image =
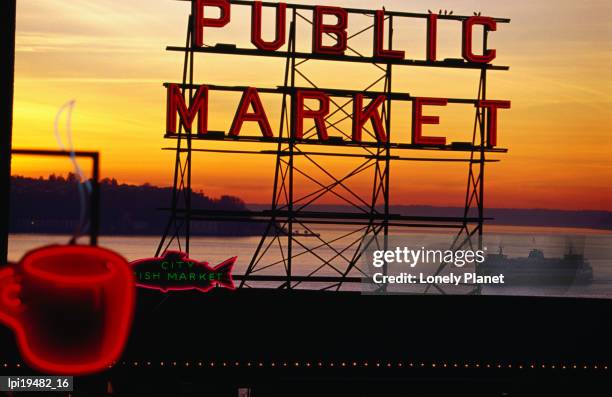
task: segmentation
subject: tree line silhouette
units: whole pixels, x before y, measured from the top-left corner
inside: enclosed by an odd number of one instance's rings
[[[10,229],[11,233],[73,233],[79,221],[80,206],[77,177],[70,172],[67,176],[51,175],[46,178],[31,178],[19,176],[12,177],[11,190]],[[172,188],[153,186],[149,184],[137,185],[123,184],[114,179],[107,178],[100,181],[100,233],[107,235],[161,235],[168,221],[169,212],[159,209],[171,207]],[[256,222],[192,222],[192,235],[233,236],[244,236],[261,234],[264,225]],[[202,192],[192,192],[192,208],[208,210],[247,210],[245,203],[238,197],[226,195],[216,198],[210,198]]]

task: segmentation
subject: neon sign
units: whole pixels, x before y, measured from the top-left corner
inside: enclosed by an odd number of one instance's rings
[[[436,14],[409,14],[408,19],[425,20],[426,36],[426,52],[422,60],[406,60],[406,51],[389,48],[385,34],[387,17],[394,14],[384,10],[358,10],[327,6],[308,7],[294,4],[217,0],[192,0],[192,50],[203,50],[205,33],[209,29],[221,29],[231,22],[233,4],[251,5],[251,43],[254,48],[234,52],[238,54],[253,55],[254,51],[267,56],[285,55],[322,60],[355,61],[354,57],[345,55],[349,33],[348,24],[351,13],[374,15],[371,56],[370,60],[375,63],[390,64],[408,64],[424,66],[444,66],[447,62],[438,60],[438,22],[440,18],[455,20],[462,24],[462,66],[474,68],[492,68],[491,62],[497,58],[497,50],[488,48],[484,45],[481,53],[476,53],[473,46],[475,27],[481,27],[486,33],[497,31],[498,23],[495,18],[477,15],[468,17],[440,16]],[[186,101],[179,84],[166,84],[167,92],[167,106],[166,131],[168,136],[176,136],[180,128],[203,139],[208,133],[208,116],[209,94],[215,87],[205,84],[191,87],[195,93]],[[330,141],[326,120],[330,113],[330,94],[324,90],[296,88],[290,91],[284,86],[264,92],[291,94],[291,139],[298,141],[304,139],[304,122],[311,119],[314,123],[318,142]],[[387,143],[388,134],[381,113],[384,102],[392,99],[392,93],[352,92],[352,129],[351,143],[359,145],[363,143],[362,132],[369,121],[373,127],[377,143]],[[425,133],[423,126],[440,124],[440,118],[434,114],[433,106],[443,107],[454,101],[449,98],[412,97],[406,94],[401,98],[412,102],[412,119],[409,133],[412,145],[423,146],[446,146],[447,138],[443,136],[430,136]],[[261,89],[251,86],[242,88],[242,96],[228,131],[230,137],[239,138],[244,124],[250,122],[257,123],[262,138],[273,139],[275,135],[260,96]],[[288,8],[312,8],[313,16],[312,22],[311,53],[297,54],[294,49],[284,53],[280,50],[287,42],[286,32]],[[493,148],[498,144],[498,119],[500,109],[510,109],[512,102],[505,100],[477,100],[470,102],[477,108],[487,113],[486,147]],[[262,39],[262,10],[263,6],[275,8],[274,40]],[[215,8],[219,10],[217,17],[206,16],[207,12]],[[323,37],[331,38],[333,44],[324,42]],[[317,104],[307,107],[306,101]],[[234,45],[222,44],[227,48]]]
[[[5,324],[15,332],[18,345],[23,357],[30,366],[43,372],[74,375],[91,373],[106,369],[121,355],[131,327],[135,298],[134,279],[126,260],[118,254],[100,247],[72,245],[66,246],[56,245],[39,248],[28,252],[19,263],[0,270],[0,324]]]
[[[195,290],[206,292],[215,287],[219,287],[232,290],[235,288],[231,272],[236,261],[237,257],[232,257],[212,268],[208,262],[200,262],[190,259],[186,253],[175,251],[168,251],[161,257],[144,259],[131,262],[137,286],[142,288],[158,290],[162,292],[174,291]]]

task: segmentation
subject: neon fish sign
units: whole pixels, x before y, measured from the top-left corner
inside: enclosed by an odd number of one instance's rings
[[[163,256],[159,257],[138,260],[130,263],[134,272],[136,284],[139,287],[158,290],[163,292],[187,290],[195,290],[206,292],[215,287],[219,287],[234,290],[235,287],[231,273],[237,257],[232,257],[213,267],[207,262],[200,262],[190,259],[186,253],[175,251],[167,251]]]

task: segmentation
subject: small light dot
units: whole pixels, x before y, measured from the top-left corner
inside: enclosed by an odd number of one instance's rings
[[[198,362],[198,366],[202,367],[201,366],[203,365],[202,362]]]

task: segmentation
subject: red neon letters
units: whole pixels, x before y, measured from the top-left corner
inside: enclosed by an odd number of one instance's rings
[[[314,13],[312,48],[312,53],[335,55],[343,55],[347,48],[347,40],[348,14],[344,9],[338,7],[324,6],[316,6]],[[324,35],[334,35],[337,42],[333,45],[324,45],[323,42]],[[324,24],[323,20],[325,15],[335,16],[337,20],[336,24]]]
[[[303,127],[305,118],[310,118],[314,119],[318,137],[321,141],[325,141],[328,139],[327,128],[325,122],[325,118],[329,112],[329,98],[325,93],[318,91],[303,91],[299,90],[296,95],[296,99],[294,107],[295,115],[295,133],[294,135],[296,139],[303,139],[304,132]],[[311,99],[319,102],[319,108],[315,110],[309,108],[305,110],[305,99]]]
[[[483,100],[479,101],[476,107],[483,108],[487,110],[487,146],[492,147],[497,146],[497,129],[498,109],[511,109],[511,101],[487,100]]]
[[[463,40],[462,55],[467,61],[477,63],[491,63],[496,57],[496,50],[483,48],[483,55],[477,55],[473,53],[472,45],[473,39],[473,29],[474,25],[483,25],[486,30],[493,31],[497,31],[497,25],[494,19],[488,17],[474,16],[463,21]]]
[[[401,59],[405,59],[405,52],[396,50],[384,49],[384,28],[385,14],[383,10],[378,10],[375,15],[374,30],[374,47],[373,56],[378,58]]]
[[[203,27],[222,27],[228,24],[230,20],[230,11],[231,9],[229,1],[225,0],[195,0],[193,14],[195,30],[194,39],[194,45],[201,48],[204,44],[203,37]],[[209,18],[204,16],[204,8],[207,6],[220,8],[220,18]]]
[[[192,133],[192,125],[197,116],[199,127],[198,135],[206,133],[209,87],[205,85],[198,87],[189,107],[187,106],[178,84],[168,84],[167,134],[177,134],[177,113],[180,117],[180,123],[187,133]],[[314,90],[306,90],[300,89],[292,97],[292,111],[294,124],[293,137],[299,140],[307,138],[304,124],[306,119],[312,119],[319,140],[328,141],[327,117],[330,113],[330,98],[325,92]],[[363,131],[369,121],[371,122],[374,137],[377,142],[385,143],[388,139],[387,132],[381,114],[381,108],[386,99],[386,95],[377,95],[364,107],[365,97],[364,93],[356,93],[353,98],[352,131],[352,141],[360,144],[363,140]],[[257,122],[262,135],[267,138],[273,138],[274,134],[263,103],[256,88],[250,86],[244,90],[229,130],[229,136],[240,136],[244,122]],[[423,135],[423,125],[440,124],[440,117],[424,113],[424,106],[447,106],[449,99],[413,97],[412,102],[412,145],[437,146],[446,144],[446,137],[428,136]],[[497,146],[498,124],[498,109],[509,109],[511,105],[510,101],[494,100],[482,100],[475,103],[475,107],[485,109],[487,113],[487,146],[492,147]]]
[[[167,107],[166,132],[174,135],[177,131],[177,112],[180,116],[180,122],[187,132],[191,132],[194,119],[198,115],[198,134],[204,134],[207,132],[208,108],[208,86],[200,86],[197,90],[191,105],[188,109],[183,95],[178,84],[169,84],[167,88]]]
[[[314,6],[312,13],[312,50],[313,54],[334,55],[343,55],[347,49],[349,16],[349,12],[339,6]],[[251,5],[251,43],[258,49],[268,51],[278,51],[286,42],[287,7],[292,7],[283,2],[274,5],[266,4],[265,7],[276,7],[275,30],[275,36],[273,41],[267,41],[262,38],[262,16],[264,4],[258,0]],[[220,28],[226,26],[231,21],[231,3],[227,0],[195,0],[193,14],[195,30],[193,45],[197,47],[204,47],[203,32],[206,27]],[[462,48],[462,57],[469,62],[486,64],[492,62],[496,57],[496,50],[484,48],[481,55],[474,53],[473,46],[474,26],[481,25],[487,31],[497,31],[497,23],[495,19],[483,16],[473,16],[463,19]],[[405,51],[391,49],[391,40],[385,39],[385,27],[389,14],[384,10],[376,10],[374,15],[373,44],[373,57],[391,60],[402,60],[406,58]],[[426,19],[427,27],[426,37],[427,41],[426,60],[433,63],[437,60],[437,39],[438,21],[441,17],[436,14],[429,14]],[[215,7],[219,9],[220,15],[216,18],[204,16],[206,7]],[[335,44],[324,44],[325,37],[335,40]],[[335,23],[325,22],[326,17],[335,18]]]
[[[437,60],[437,27],[438,15],[433,13],[428,15],[427,30],[427,61],[433,62]]]
[[[353,123],[352,138],[354,142],[362,142],[362,131],[368,120],[372,121],[373,128],[378,142],[387,142],[387,137],[380,114],[378,109],[385,100],[385,96],[381,95],[375,99],[363,110],[363,94],[357,94],[354,99],[353,116],[354,121]]]
[[[275,40],[271,42],[267,42],[262,39],[262,5],[261,1],[254,1],[252,8],[252,18],[251,41],[257,48],[261,50],[274,51],[279,49],[285,44],[286,38],[285,36],[286,32],[286,3],[278,3],[276,13]]]
[[[425,105],[440,106],[447,106],[447,99],[437,98],[415,98],[413,105],[412,116],[412,143],[416,145],[446,145],[446,137],[426,137],[422,135],[422,124],[439,124],[439,116],[424,116],[422,107]]]
[[[312,53],[318,55],[317,59],[326,59],[326,54],[332,59],[341,60],[348,48],[349,30],[349,15],[363,12],[332,6],[319,5],[307,8],[312,10]],[[462,24],[462,56],[469,63],[488,64],[496,58],[496,50],[484,47],[478,55],[473,47],[475,26],[482,26],[485,33],[497,30],[497,20],[486,16],[452,17],[430,13],[416,16],[426,23],[426,47],[425,60],[429,63],[438,63],[438,21],[444,19],[460,20]],[[182,129],[191,135],[197,117],[198,135],[206,134],[208,129],[208,104],[209,86],[199,86],[187,101],[178,84],[170,84],[167,88],[167,134],[175,134]],[[250,6],[251,14],[251,44],[261,51],[277,51],[287,44],[287,9],[297,7],[302,11],[301,7],[280,2],[275,4],[254,0]],[[299,140],[311,137],[304,126],[307,119],[312,119],[319,140],[327,142],[331,98],[323,91],[299,89],[291,94],[293,127],[291,131],[292,137]],[[353,99],[352,130],[351,141],[361,143],[363,139],[363,131],[371,124],[373,137],[378,142],[387,142],[389,132],[383,121],[381,108],[387,98],[382,95],[372,97],[368,105],[364,103],[365,93],[355,93]],[[197,47],[204,47],[203,32],[206,27],[220,28],[230,24],[232,3],[228,0],[194,0],[192,13],[195,31],[193,45]],[[245,89],[228,132],[232,136],[240,136],[244,122],[257,122],[263,137],[273,138],[274,134],[264,107],[256,88],[250,87]],[[389,21],[395,14],[382,9],[374,11],[373,47],[372,56],[375,62],[402,63],[406,58],[406,52],[393,46]],[[441,98],[409,98],[412,102],[412,145],[437,146],[446,145],[447,137],[423,135],[423,124],[440,124],[440,118],[432,114],[424,115],[423,106],[446,106],[449,100]],[[486,112],[487,133],[486,143],[490,148],[497,145],[498,109],[510,109],[510,101],[488,100],[476,102],[476,107]],[[274,38],[263,39],[263,7],[273,8],[275,13]],[[219,8],[219,14],[215,17],[205,17],[206,8]],[[396,20],[403,21],[407,18],[403,15]]]
[[[246,121],[255,121],[258,123],[264,137],[273,137],[272,130],[264,109],[263,105],[256,89],[252,87],[248,87],[244,92],[239,106],[236,113],[230,130],[230,135],[239,136],[243,123]],[[249,114],[249,107],[252,106],[253,112]]]

